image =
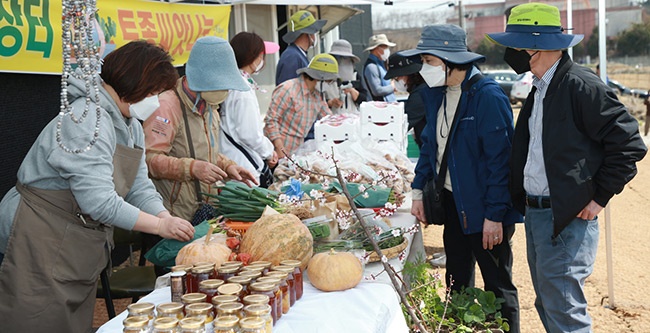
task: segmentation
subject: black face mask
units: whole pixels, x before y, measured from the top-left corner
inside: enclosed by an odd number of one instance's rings
[[[504,60],[517,74],[521,74],[531,70],[530,65],[530,60],[532,56],[528,54],[527,50],[520,50],[518,51],[512,48],[506,48],[504,55]]]

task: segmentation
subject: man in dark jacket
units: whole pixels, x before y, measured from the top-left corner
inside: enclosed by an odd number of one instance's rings
[[[580,42],[584,35],[567,35],[562,33],[559,10],[555,7],[538,3],[528,3],[513,7],[505,32],[488,34],[488,39],[507,48],[504,59],[518,74],[530,70],[534,75],[533,89],[520,112],[513,140],[510,183],[513,205],[525,215],[528,261],[536,297],[535,305],[546,332],[592,332],[591,322],[583,289],[585,279],[591,274],[595,260],[599,233],[597,215],[614,195],[622,191],[625,184],[636,175],[636,162],[643,158],[647,150],[638,132],[638,123],[617,99],[615,94],[590,70],[573,63],[564,50]]]
[[[425,223],[444,223],[443,241],[446,254],[446,285],[455,291],[474,286],[475,265],[479,265],[486,289],[505,300],[501,312],[510,325],[510,332],[519,332],[519,308],[517,290],[512,280],[512,269],[513,259],[510,241],[515,231],[515,223],[523,220],[522,216],[512,208],[508,186],[509,169],[507,159],[510,154],[513,127],[512,112],[508,97],[494,80],[482,77],[475,63],[485,60],[485,56],[467,51],[465,30],[457,26],[445,24],[424,27],[417,49],[399,52],[406,57],[420,54],[423,63],[420,72],[427,86],[421,94],[425,107],[427,122],[422,134],[423,144],[412,184],[413,190],[412,214]],[[432,178],[438,181],[446,217],[445,221],[434,220],[434,215],[424,213],[423,191],[427,181]]]
[[[289,45],[282,53],[276,68],[276,85],[280,85],[283,82],[298,77],[297,70],[308,66],[309,62],[307,55],[309,48],[314,46],[316,39],[316,35],[322,28],[326,24],[327,20],[316,20],[310,11],[300,10],[293,14],[287,24],[287,33],[283,36],[283,40]]]

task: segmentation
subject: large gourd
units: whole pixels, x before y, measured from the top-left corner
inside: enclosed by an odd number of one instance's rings
[[[309,230],[302,222],[299,218],[292,214],[278,214],[276,215],[263,216],[250,226],[244,235],[240,247],[240,252],[250,254],[252,261],[269,261],[278,266],[281,260],[297,260],[301,261],[301,267],[304,271],[313,253],[313,238]]]
[[[214,263],[217,268],[223,263],[227,261],[232,251],[225,245],[219,242],[214,241],[210,241],[214,228],[211,226],[204,240],[198,240],[184,246],[178,253],[176,259],[176,265],[190,265],[201,262],[207,262]]]
[[[363,267],[360,261],[354,254],[347,252],[337,252],[332,249],[328,252],[318,253],[310,260],[307,271],[309,280],[313,286],[322,291],[341,291],[355,287],[361,281],[363,274]]]

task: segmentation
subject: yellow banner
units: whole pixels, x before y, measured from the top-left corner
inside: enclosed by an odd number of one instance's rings
[[[227,39],[230,10],[230,5],[205,5],[183,4],[129,0],[97,0],[98,11],[91,23],[95,29],[94,38],[103,56],[132,40],[145,39],[160,45],[171,53],[175,65],[183,65],[187,60],[193,44],[200,36],[212,35]],[[62,19],[62,0],[0,0],[0,72],[16,72],[60,74],[62,70]]]

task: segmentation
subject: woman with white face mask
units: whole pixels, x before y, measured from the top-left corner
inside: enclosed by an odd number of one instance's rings
[[[202,222],[204,218],[200,203],[208,200],[201,193],[216,193],[215,183],[219,181],[236,180],[245,182],[250,186],[257,183],[256,177],[249,171],[222,154],[219,139],[219,105],[225,101],[230,91],[243,91],[251,90],[238,71],[232,49],[226,40],[216,37],[201,37],[195,42],[186,65],[186,75],[177,80],[176,86],[160,95],[160,107],[144,124],[146,143],[146,161],[149,168],[149,173],[157,189],[163,197],[165,205],[173,215],[198,223]]]
[[[164,207],[160,196],[147,176],[147,168],[144,162],[144,134],[139,120],[146,119],[157,107],[157,97],[160,92],[173,87],[179,75],[171,62],[171,56],[161,48],[145,41],[133,41],[119,48],[104,57],[101,74],[88,74],[79,69],[64,78],[68,108],[45,127],[25,157],[17,174],[18,184],[5,195],[0,205],[0,287],[2,298],[1,312],[3,332],[40,332],[54,329],[63,332],[86,332],[91,330],[96,290],[100,272],[108,265],[114,227],[154,234],[182,241],[191,240],[195,230],[188,221],[175,217]]]
[[[390,56],[388,63],[388,70],[385,79],[393,79],[396,90],[405,93],[409,93],[408,98],[404,104],[404,111],[407,115],[409,129],[413,128],[414,132],[414,138],[420,149],[422,145],[421,134],[426,125],[425,108],[424,103],[420,94],[425,89],[426,85],[422,77],[419,73],[422,67],[420,60],[413,57],[403,57],[399,52]]]
[[[267,187],[273,180],[270,169],[277,165],[278,157],[270,140],[264,136],[262,118],[256,92],[266,93],[266,91],[260,88],[254,80],[254,76],[260,73],[264,67],[266,54],[272,54],[278,51],[279,47],[276,43],[266,42],[256,33],[240,32],[230,40],[230,44],[233,49],[240,73],[251,89],[247,91],[231,91],[220,109],[221,119],[219,141],[223,154],[248,170],[257,178],[261,187]]]
[[[338,63],[339,77],[341,78],[336,82],[328,87],[326,91],[326,99],[333,113],[357,112],[360,104],[368,99],[367,91],[362,84],[357,78],[357,74],[355,71],[355,64],[360,61],[359,57],[353,54],[351,44],[346,40],[341,39],[333,42],[329,54],[335,57]]]
[[[467,51],[465,31],[456,25],[427,25],[423,30],[416,49],[399,52],[405,56],[420,56],[423,64],[420,73],[429,88],[421,92],[428,123],[422,133],[423,144],[412,184],[413,190],[412,214],[420,220],[444,225],[443,241],[446,255],[446,283],[453,291],[474,286],[475,262],[480,267],[486,290],[505,300],[500,312],[510,325],[510,332],[520,332],[517,290],[512,281],[512,252],[510,242],[515,230],[515,223],[523,222],[523,217],[513,208],[508,187],[509,166],[508,161],[511,152],[513,132],[513,117],[508,97],[494,80],[482,77],[476,64],[486,57]],[[437,193],[445,214],[439,214],[440,210],[428,209],[436,197]],[[424,188],[431,196],[423,197]]]

